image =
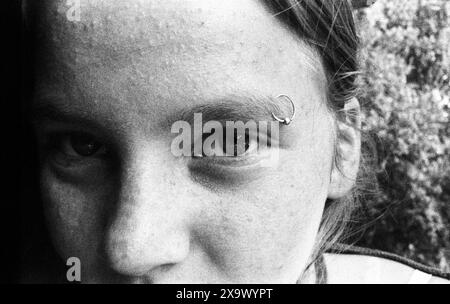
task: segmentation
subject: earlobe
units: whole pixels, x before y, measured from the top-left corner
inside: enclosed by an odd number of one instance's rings
[[[343,111],[343,117],[338,119],[337,124],[337,129],[335,149],[335,158],[334,158],[328,195],[328,198],[333,199],[337,199],[343,197],[352,189],[355,184],[359,167],[361,152],[361,137],[360,130],[361,126],[360,107],[358,100],[354,98],[346,104]]]

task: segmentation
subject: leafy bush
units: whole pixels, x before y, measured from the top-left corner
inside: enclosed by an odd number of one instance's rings
[[[362,89],[360,100],[364,107],[363,119],[365,132],[375,135],[375,144],[378,157],[377,176],[380,186],[379,194],[362,201],[366,213],[373,222],[365,231],[358,244],[364,246],[393,252],[450,272],[450,126],[449,122],[450,64],[450,25],[448,19],[450,12],[450,0],[379,0],[373,7],[359,13],[361,25],[361,36],[364,43]]]

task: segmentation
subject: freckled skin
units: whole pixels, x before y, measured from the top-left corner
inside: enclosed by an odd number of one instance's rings
[[[41,163],[41,184],[50,229],[56,246],[62,257],[77,256],[82,262],[82,282],[216,283],[221,282],[250,283],[295,283],[305,266],[313,246],[327,195],[332,161],[333,141],[332,118],[325,105],[325,82],[319,58],[313,50],[289,32],[258,2],[253,0],[204,1],[81,1],[81,21],[73,23],[65,19],[65,1],[46,0],[43,6],[40,23],[44,34],[39,64],[37,84],[39,95],[57,94],[64,97],[51,102],[94,114],[104,126],[116,149],[119,167],[108,173],[98,170],[92,176],[77,182],[62,178],[46,160]],[[187,164],[170,154],[171,128],[162,127],[172,114],[221,96],[227,96],[236,92],[272,96],[287,94],[294,100],[298,111],[295,119],[283,134],[278,166],[254,172],[240,173],[245,183],[241,186],[225,186],[217,181],[206,181],[211,187],[206,187],[192,178]]]

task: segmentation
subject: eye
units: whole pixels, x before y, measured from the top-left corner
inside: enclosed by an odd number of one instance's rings
[[[58,131],[41,135],[41,157],[42,165],[46,166],[58,174],[58,178],[63,178],[73,183],[84,183],[89,184],[105,182],[111,175],[114,168],[113,152],[97,137],[86,132],[72,131]]]
[[[251,151],[250,147],[256,149],[258,145],[257,142],[257,138],[252,138],[247,130],[246,130],[245,134],[238,134],[237,130],[234,130],[234,134],[230,132],[224,135],[224,140],[225,146],[230,144],[230,148],[223,148],[223,153],[226,153],[227,156],[237,157],[241,157],[245,155],[249,152],[257,152],[255,151]]]
[[[215,130],[211,133],[207,133],[203,134],[201,139],[202,153],[201,155],[192,153],[195,158],[207,157],[219,157],[224,156],[237,158],[242,157],[252,152],[256,152],[258,145],[257,137],[249,134],[247,129],[244,134],[238,134],[237,130],[226,132],[224,128],[222,137],[216,137],[217,140],[212,141],[208,141],[208,137],[214,136]]]
[[[92,161],[106,157],[108,151],[103,143],[101,142],[95,137],[89,134],[81,132],[70,132],[68,133],[56,133],[48,135],[45,146],[44,146],[46,155],[55,163],[65,167],[76,165],[74,164],[80,165],[89,163],[92,164]]]
[[[91,157],[98,154],[105,152],[105,147],[98,141],[93,137],[87,134],[79,133],[75,133],[68,135],[63,135],[60,140],[60,148],[63,153],[69,156],[74,157]]]

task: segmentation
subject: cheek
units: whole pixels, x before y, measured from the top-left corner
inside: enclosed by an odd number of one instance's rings
[[[204,212],[201,217],[202,221],[197,227],[199,239],[203,241],[203,247],[209,249],[209,256],[214,257],[214,262],[234,281],[238,279],[249,282],[283,282],[295,280],[306,263],[313,246],[321,215],[324,199],[322,194],[316,195],[314,200],[310,200],[314,193],[303,194],[294,190],[299,188],[291,183],[296,181],[271,179],[261,180],[257,184],[247,188],[245,193],[235,193],[213,203],[217,206],[214,211]]]
[[[108,191],[101,187],[94,189],[88,189],[65,183],[56,177],[50,169],[43,167],[41,174],[41,189],[45,207],[45,212],[49,228],[55,247],[64,261],[69,257],[78,257],[82,262],[82,266],[86,271],[91,269],[96,256],[99,252],[99,246],[104,229],[105,223],[105,204],[108,200],[107,195]]]
[[[216,206],[213,210],[204,211],[200,234],[203,241],[207,243],[221,269],[225,269],[232,278],[249,278],[249,280],[290,281],[295,280],[306,265],[314,246],[326,199],[332,158],[331,122],[325,115],[322,121],[329,122],[318,125],[311,131],[312,126],[296,135],[301,139],[290,147],[281,150],[278,166],[267,170],[262,177],[250,183],[243,189],[234,189],[223,194],[220,199],[211,198],[204,204]],[[205,197],[205,193],[198,196]]]
[[[266,176],[250,184],[243,190],[230,191],[218,198],[211,198],[206,204],[216,206],[213,210],[203,211],[197,234],[203,242],[205,247],[210,249],[209,255],[213,256],[220,269],[223,269],[232,280],[241,279],[248,282],[277,282],[295,281],[308,261],[309,256],[312,251],[320,222],[326,198],[327,183],[322,180],[322,175],[317,172],[311,173],[311,164],[301,165],[289,160],[291,153],[284,153],[280,156],[283,163],[275,170],[266,172]],[[207,196],[203,193],[200,197]]]

